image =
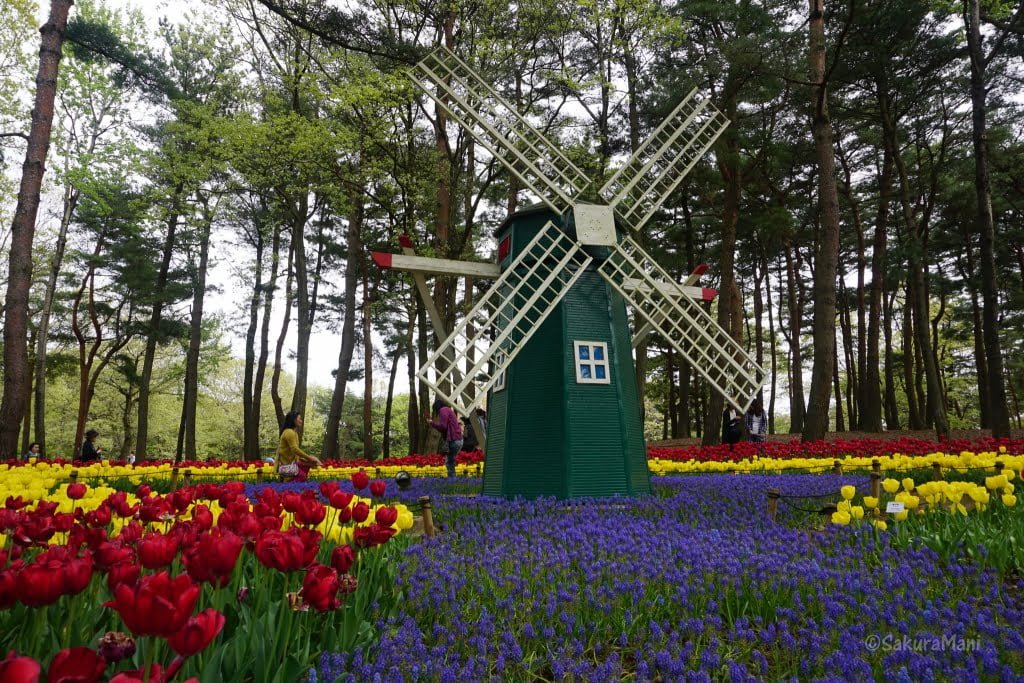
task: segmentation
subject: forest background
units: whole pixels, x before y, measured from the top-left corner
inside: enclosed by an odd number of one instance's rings
[[[505,170],[414,90],[404,71],[439,43],[453,49],[595,178],[606,177],[693,87],[727,115],[733,123],[644,231],[643,242],[680,281],[701,261],[712,265],[702,284],[720,289],[712,311],[770,372],[763,396],[773,430],[819,439],[826,431],[984,428],[998,436],[1020,427],[1024,380],[1024,151],[1022,114],[1023,2],[881,0],[722,2],[684,0],[450,1],[210,0],[156,24],[117,1],[7,0],[0,18],[0,257],[11,264],[4,276],[4,376],[0,455],[12,454],[39,440],[49,456],[70,456],[89,425],[113,455],[252,458],[274,448],[280,419],[289,408],[306,414],[305,448],[326,458],[402,455],[433,448],[422,415],[431,398],[414,374],[437,342],[409,278],[374,267],[370,250],[396,251],[399,234],[411,234],[422,255],[492,261],[494,230],[510,212],[536,201]],[[636,350],[647,437],[718,439],[722,402],[665,343],[653,338]],[[49,54],[61,54],[38,218],[25,221],[26,185],[17,162],[33,149],[41,107],[34,85]],[[433,295],[449,328],[487,283],[436,281]],[[334,340],[326,355],[315,339]]]

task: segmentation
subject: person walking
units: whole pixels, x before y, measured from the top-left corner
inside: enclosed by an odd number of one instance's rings
[[[78,460],[84,463],[95,462],[99,461],[103,450],[97,447],[95,443],[99,435],[98,431],[94,429],[89,429],[85,434],[85,439],[81,447]]]
[[[731,406],[727,406],[723,412],[722,427],[722,443],[727,444],[731,452],[735,444],[739,442],[741,437],[741,414]]]
[[[455,478],[456,456],[463,446],[463,436],[461,424],[454,410],[439,398],[433,403],[433,420],[429,414],[425,416],[430,425],[441,432],[446,451],[446,461],[447,475],[450,480]]]
[[[296,481],[303,482],[307,480],[309,470],[315,466],[319,467],[323,464],[317,457],[307,454],[300,448],[298,431],[304,424],[302,415],[295,411],[291,411],[286,414],[282,428],[276,461],[278,473],[285,477],[292,478]]]
[[[745,420],[749,441],[760,444],[764,442],[767,436],[768,426],[767,416],[764,412],[761,400],[759,397],[753,401],[745,416]]]

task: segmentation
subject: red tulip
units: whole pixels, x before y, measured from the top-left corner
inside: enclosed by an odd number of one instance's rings
[[[148,570],[170,565],[176,556],[178,548],[178,540],[171,536],[152,532],[146,534],[138,543],[137,551],[140,564]]]
[[[352,520],[358,523],[362,523],[368,518],[370,509],[367,503],[363,501],[361,501],[355,505],[352,510]]]
[[[103,604],[118,611],[129,630],[138,635],[154,635],[166,637],[172,635],[183,627],[191,615],[201,589],[186,575],[180,575],[172,579],[166,571],[155,574],[144,576],[134,586],[121,583],[114,591],[114,599]]]
[[[10,651],[5,659],[0,662],[0,681],[7,683],[38,683],[41,671],[40,664],[30,657],[17,656],[14,651]]]
[[[106,661],[94,651],[86,647],[79,646],[63,650],[56,655],[51,662],[47,672],[47,683],[94,683],[100,680],[107,665]]]
[[[386,482],[380,480],[376,480],[370,483],[370,491],[372,496],[379,498],[384,496],[386,489]]]
[[[283,572],[297,571],[307,564],[304,562],[305,548],[303,542],[299,537],[292,533],[276,531],[268,531],[257,539],[255,547],[255,554],[259,562],[265,566]]]
[[[5,501],[5,508],[12,510],[19,510],[28,505],[30,501],[25,500],[22,496],[12,497],[14,496],[8,496]]]
[[[357,547],[368,548],[383,544],[396,533],[395,529],[388,527],[382,527],[376,523],[373,523],[368,526],[359,527],[354,530],[354,542]]]
[[[369,477],[364,471],[360,470],[352,475],[351,479],[354,487],[357,490],[361,490],[365,488],[369,485]]]
[[[321,482],[319,485],[319,489],[323,497],[328,500],[330,499],[333,493],[339,490],[339,486],[338,482],[332,481],[327,482]]]
[[[140,575],[141,569],[140,565],[128,562],[124,562],[109,569],[107,577],[107,584],[110,591],[113,594],[118,586],[122,584],[133,585],[137,582]]]
[[[356,557],[355,552],[352,547],[347,545],[337,546],[333,549],[330,560],[332,567],[340,574],[344,574],[348,572],[354,563]]]
[[[313,564],[306,573],[300,594],[304,602],[318,611],[329,611],[340,607],[340,601],[337,596],[340,586],[339,576],[333,568],[318,564]]]
[[[164,680],[164,671],[162,665],[153,663],[145,673],[142,668],[119,673],[110,679],[110,683],[162,683]]]
[[[98,567],[102,570],[111,568],[115,565],[134,561],[135,555],[132,549],[123,546],[120,541],[109,541],[101,544],[97,547],[94,553],[94,558]]]
[[[396,523],[398,516],[398,512],[396,508],[390,506],[377,508],[375,515],[375,521],[383,527],[390,527]]]
[[[306,567],[313,563],[318,553],[323,536],[320,532],[315,530],[302,528],[296,528],[291,531],[302,541],[304,549],[304,560],[303,567]]]
[[[33,607],[45,606],[54,603],[65,593],[65,578],[62,561],[55,558],[41,560],[37,559],[23,568],[17,577],[17,596],[23,604]]]
[[[214,609],[207,609],[194,617],[190,618],[183,628],[175,634],[168,638],[168,642],[172,649],[182,657],[190,657],[204,650],[222,630],[225,623],[225,616]]]
[[[18,572],[23,563],[19,560],[0,572],[0,611],[13,606],[18,602],[17,578]]]
[[[353,494],[340,490],[336,490],[330,495],[329,500],[331,506],[337,509],[344,509],[348,507],[353,498]]]
[[[326,515],[326,507],[320,502],[313,499],[303,499],[295,511],[295,518],[300,524],[308,526],[313,526],[323,521]]]
[[[86,484],[77,482],[68,484],[66,494],[69,499],[76,500],[83,498],[86,493],[88,488]]]
[[[189,547],[183,554],[183,561],[190,577],[197,582],[206,582],[222,587],[229,582],[243,546],[243,540],[234,534],[218,529],[216,532],[202,535],[195,544]]]
[[[66,561],[64,566],[65,582],[65,594],[72,595],[82,592],[89,584],[92,577],[94,566],[91,554],[87,554],[82,557],[72,557]]]

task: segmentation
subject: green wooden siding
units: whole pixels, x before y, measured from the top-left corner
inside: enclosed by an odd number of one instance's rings
[[[544,322],[508,368],[505,390],[490,393],[488,404],[489,424],[483,494],[531,498],[539,496],[571,497],[633,495],[651,492],[636,390],[630,335],[624,302],[598,274],[594,263]],[[576,383],[574,341],[607,343],[610,384],[580,384]],[[555,214],[535,207],[518,213],[497,232],[499,240],[511,230],[513,255],[518,253]]]

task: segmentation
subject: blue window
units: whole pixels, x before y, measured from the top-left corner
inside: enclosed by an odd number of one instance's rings
[[[574,351],[576,379],[577,383],[592,384],[610,384],[610,371],[607,350],[607,343],[603,342],[574,341]]]

